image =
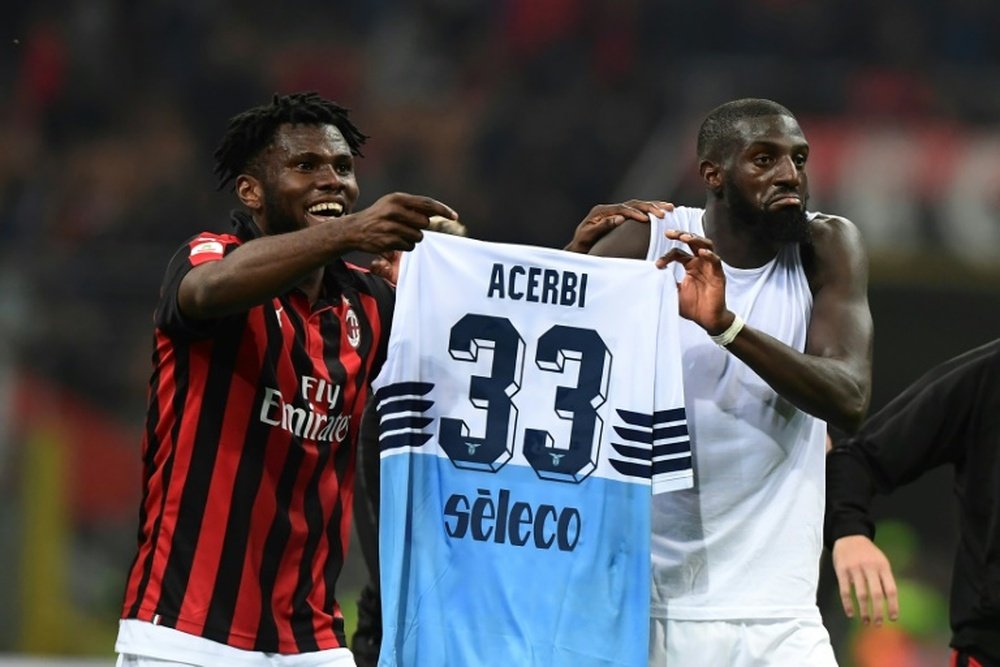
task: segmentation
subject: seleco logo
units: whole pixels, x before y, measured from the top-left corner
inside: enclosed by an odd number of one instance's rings
[[[443,511],[445,532],[453,539],[470,539],[480,542],[508,543],[520,547],[530,545],[537,549],[548,550],[554,547],[561,551],[572,552],[579,541],[581,529],[580,511],[573,507],[558,508],[549,504],[534,506],[528,502],[518,501],[511,503],[510,490],[501,489],[495,502],[488,489],[477,489],[477,496],[471,500],[463,494],[453,494],[447,500]]]

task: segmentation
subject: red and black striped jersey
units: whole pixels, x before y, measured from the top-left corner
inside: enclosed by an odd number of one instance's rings
[[[191,239],[170,261],[156,312],[152,372],[143,447],[143,489],[137,552],[126,586],[122,618],[141,619],[244,649],[288,654],[346,646],[341,614],[334,588],[344,561],[350,528],[357,434],[370,383],[384,360],[394,298],[392,288],[380,278],[338,259],[325,267],[323,295],[312,305],[301,291],[293,290],[242,313],[210,321],[186,319],[178,308],[177,291],[183,275],[200,262],[217,260],[240,245],[246,237],[203,233]]]

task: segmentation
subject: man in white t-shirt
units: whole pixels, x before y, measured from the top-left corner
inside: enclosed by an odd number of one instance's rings
[[[808,143],[793,114],[770,100],[744,99],[725,103],[708,114],[698,134],[699,170],[708,194],[705,209],[664,207],[645,224],[635,202],[594,207],[566,249],[600,255],[645,258],[674,269],[679,288],[685,401],[695,455],[695,488],[656,499],[653,522],[653,594],[651,614],[650,666],[726,665],[824,666],[837,664],[816,604],[824,502],[824,451],[826,424],[851,433],[861,424],[870,400],[872,324],[867,298],[867,259],[857,227],[843,218],[806,213]]]

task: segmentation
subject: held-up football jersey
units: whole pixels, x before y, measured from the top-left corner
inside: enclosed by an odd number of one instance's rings
[[[403,259],[386,365],[374,384],[380,424],[381,480],[380,558],[383,619],[382,666],[435,667],[476,665],[645,667],[648,648],[651,495],[691,486],[691,453],[683,404],[676,290],[671,274],[643,261],[589,257],[545,248],[484,242],[427,232],[423,241]]]

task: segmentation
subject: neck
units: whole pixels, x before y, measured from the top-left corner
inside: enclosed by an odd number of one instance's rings
[[[310,304],[315,304],[319,297],[322,289],[322,280],[324,273],[324,268],[321,267],[308,274],[303,280],[299,282],[297,286],[306,296]]]

